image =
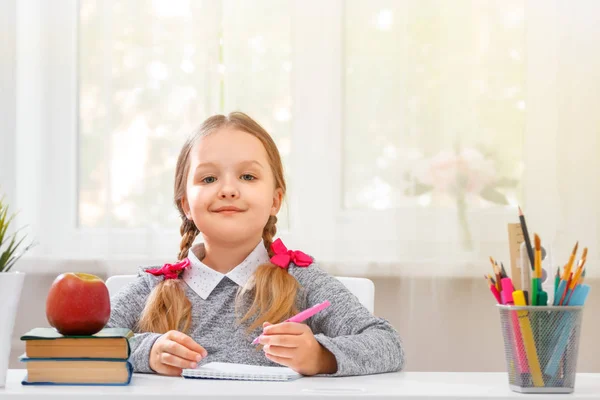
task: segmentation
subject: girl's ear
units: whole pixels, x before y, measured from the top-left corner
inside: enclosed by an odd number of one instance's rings
[[[182,208],[184,212],[186,217],[191,220],[192,219],[190,209],[190,207],[186,197],[184,196],[181,201]]]
[[[274,192],[273,197],[273,202],[270,215],[271,214],[273,216],[277,215],[281,207],[283,199],[283,191],[281,188],[277,188]]]

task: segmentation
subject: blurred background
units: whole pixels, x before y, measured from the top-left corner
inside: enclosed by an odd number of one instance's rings
[[[525,211],[530,233],[539,233],[554,269],[565,264],[575,241],[589,248],[587,282],[599,288],[600,222],[600,112],[600,3],[593,0],[566,2],[555,0],[251,0],[0,0],[0,188],[18,221],[38,243],[13,269],[27,273],[13,338],[10,368],[21,367],[16,359],[24,350],[18,336],[35,326],[46,326],[44,300],[52,281],[61,272],[80,271],[102,276],[134,273],[138,267],[175,261],[179,247],[179,220],[172,200],[174,168],[184,138],[208,116],[238,110],[251,115],[273,135],[283,157],[289,190],[277,230],[288,246],[310,253],[332,275],[368,277],[375,282],[375,314],[389,320],[404,338],[410,371],[505,371],[499,315],[482,275],[490,272],[489,255],[510,267],[507,223],[518,222],[518,205]],[[600,372],[599,347],[593,332],[600,328],[598,289],[593,289],[584,313],[579,372]]]

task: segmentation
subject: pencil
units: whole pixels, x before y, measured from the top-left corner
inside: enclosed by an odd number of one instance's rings
[[[561,266],[557,267],[557,271],[555,276],[554,287],[554,295],[553,299],[556,298],[558,288],[560,281],[560,267]]]
[[[494,275],[496,279],[495,281],[495,285],[498,291],[500,292],[502,291],[501,278],[502,280],[501,274],[496,262],[495,262],[491,256],[490,255],[490,260],[492,264]]]
[[[530,263],[530,266],[533,270],[534,266],[534,254],[526,224],[524,215],[520,207],[521,206],[518,207],[519,211],[519,217],[526,245],[528,255]]]
[[[579,282],[581,285],[585,282],[584,281],[586,274],[587,269],[584,269],[580,279]]]
[[[577,284],[582,274],[586,259],[587,253],[587,246],[584,250],[582,258],[579,263],[579,265],[574,275],[573,281],[572,281],[570,289],[573,289]]]
[[[489,275],[485,275],[484,273],[483,277],[484,275],[484,279],[486,279],[486,280],[490,286],[493,286],[493,284],[491,280]]]
[[[484,278],[487,280],[489,287],[490,290],[494,296],[498,304],[502,304],[501,296],[496,287],[492,282],[492,279],[490,275],[484,275]]]
[[[564,305],[569,305],[571,301],[571,297],[572,297],[576,287],[580,284],[580,279],[585,271],[584,266],[586,261],[587,253],[587,247],[584,249],[582,257],[580,261],[577,269],[573,276],[573,278],[568,286],[568,293],[569,293],[568,297],[564,303]]]
[[[571,271],[576,255],[578,247],[578,242],[576,242],[568,262],[564,269],[562,279],[566,281],[567,280],[568,280],[571,273]]]
[[[568,280],[566,281],[566,285],[561,297],[561,299],[559,303],[559,305],[564,305],[563,302],[564,304],[565,297],[569,289],[568,289],[571,284],[572,280],[573,274],[570,274]]]
[[[580,260],[580,263],[582,263],[582,268],[584,266],[587,259],[587,251],[588,251],[587,247],[585,247],[583,252],[582,257]]]
[[[541,276],[541,241],[538,235],[536,233],[534,236],[535,250],[535,255],[533,276],[531,280],[531,305],[535,306],[540,305],[538,297],[541,290],[540,280]]]
[[[542,278],[541,261],[541,241],[540,237],[536,234],[534,234],[535,252],[534,269],[536,278]]]
[[[505,269],[503,265],[503,263],[501,263],[501,274],[503,278],[509,277],[508,276]]]
[[[529,365],[529,368],[534,386],[539,387],[544,387],[544,382],[540,364],[537,352],[535,340],[532,329],[528,311],[517,311],[519,323],[521,329],[522,337]],[[514,302],[516,306],[525,306],[526,304],[522,291],[514,291],[513,296]]]
[[[496,285],[499,292],[503,291],[502,290],[502,286],[501,281],[502,278],[500,273],[498,269],[496,269]]]

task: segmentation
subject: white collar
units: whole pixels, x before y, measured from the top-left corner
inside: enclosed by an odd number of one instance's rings
[[[183,279],[190,288],[199,295],[202,299],[206,300],[211,293],[224,277],[227,277],[243,288],[246,283],[260,265],[269,262],[270,258],[262,240],[261,240],[251,253],[238,265],[225,275],[209,267],[199,260],[204,257],[204,243],[198,243],[188,250],[188,258],[190,261],[190,267],[183,272]],[[199,254],[200,258],[196,254]]]

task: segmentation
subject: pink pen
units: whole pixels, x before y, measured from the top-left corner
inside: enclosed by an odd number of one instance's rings
[[[330,306],[330,301],[326,300],[325,301],[305,310],[286,320],[283,322],[298,322],[296,323],[302,322],[307,319]],[[258,344],[260,336],[253,340],[252,344]]]
[[[498,303],[498,304],[502,304],[501,295],[500,293],[494,285],[489,285],[490,290],[496,299]]]
[[[518,314],[514,311],[509,311],[511,318],[511,323],[513,331],[514,348],[517,349],[517,361],[519,372],[524,373],[530,373],[526,354],[524,351],[525,347],[523,341],[521,332],[519,326]],[[503,278],[501,281],[503,290],[501,294],[502,304],[505,305],[514,306],[513,294],[514,290],[513,284],[511,278]]]

